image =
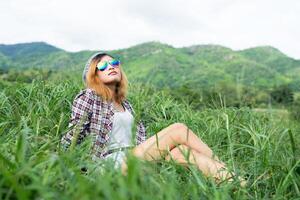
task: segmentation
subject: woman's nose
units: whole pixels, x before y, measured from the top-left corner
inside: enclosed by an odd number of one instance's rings
[[[110,64],[108,64],[108,70],[112,69],[110,68],[114,69],[114,67]]]

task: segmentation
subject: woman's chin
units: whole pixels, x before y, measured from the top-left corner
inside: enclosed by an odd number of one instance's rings
[[[105,82],[106,85],[116,84],[120,82],[120,80],[118,79],[113,79],[113,80]]]

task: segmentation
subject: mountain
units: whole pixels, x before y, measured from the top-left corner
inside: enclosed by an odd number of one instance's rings
[[[286,56],[278,56],[283,54],[276,51],[268,54],[264,54],[264,59],[259,60],[260,53],[257,56],[253,53],[250,58],[249,53],[255,50],[250,49],[243,52],[237,51],[218,45],[197,45],[181,48],[175,48],[169,45],[155,42],[148,42],[127,49],[123,49],[114,53],[127,56],[122,58],[126,61],[129,78],[149,83],[162,87],[167,86],[172,88],[176,88],[185,85],[189,85],[197,90],[197,88],[209,87],[213,87],[224,82],[234,85],[238,84],[262,88],[269,88],[278,85],[288,84],[294,81],[290,70],[300,69],[299,61],[293,59]],[[272,65],[275,61],[279,64],[275,67]]]
[[[0,66],[0,71],[8,71],[9,67],[12,67],[13,66],[12,62],[8,57],[1,53],[0,54],[0,64],[1,68]]]
[[[57,68],[61,67],[61,64],[66,64],[65,60],[69,60],[69,53],[61,49],[43,42],[33,42],[31,43],[23,43],[10,45],[0,44],[0,53],[2,54],[11,61],[12,61],[14,66],[17,66],[22,69],[26,68],[35,67],[44,67]],[[4,68],[4,66],[0,64],[0,68]],[[60,60],[64,60],[63,62]],[[1,63],[1,57],[0,60]],[[50,63],[50,65],[47,64]]]
[[[271,68],[275,69],[279,72],[284,73],[288,73],[288,71],[299,67],[300,65],[300,61],[289,57],[284,54],[277,49],[273,47],[269,46],[263,46],[259,47],[251,48],[240,51],[239,52],[240,54],[244,56],[250,60],[267,65]]]
[[[6,56],[14,60],[19,59],[22,57],[25,57],[37,55],[43,55],[59,51],[63,51],[63,50],[48,44],[44,42],[33,42],[31,43],[22,43],[10,45],[0,44],[0,52]]]
[[[256,88],[266,89],[280,85],[284,85],[288,84],[295,88],[299,88],[300,78],[300,61],[289,57],[285,55],[277,49],[269,46],[256,47],[238,51],[218,45],[194,45],[186,47],[178,48],[156,41],[151,41],[132,46],[128,48],[118,49],[107,52],[121,59],[123,68],[130,80],[135,80],[152,84],[159,87],[165,87],[176,88],[187,85],[195,90],[202,88],[216,87],[225,83],[231,85],[243,85]],[[83,51],[71,53],[42,42],[9,45],[0,45],[0,69],[9,69],[16,68],[21,69],[34,68],[49,68],[67,72],[68,74],[73,73],[73,76],[79,77],[87,59],[96,51]]]

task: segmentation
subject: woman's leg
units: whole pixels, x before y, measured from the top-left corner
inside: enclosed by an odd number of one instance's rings
[[[178,146],[174,148],[170,151],[167,154],[164,159],[167,161],[173,160],[179,164],[180,164],[186,167],[188,166],[188,163],[195,165],[205,176],[209,176],[213,177],[216,181],[218,183],[222,182],[226,180],[229,181],[233,181],[234,173],[229,172],[224,164],[209,157],[203,154],[184,145],[178,145]],[[126,175],[127,173],[127,169],[126,158],[122,165],[121,169],[122,173],[122,174]],[[244,187],[245,186],[247,182],[243,179],[239,177],[236,177],[240,180],[240,185]]]
[[[211,176],[218,180],[224,180],[229,178],[233,176],[226,170],[226,166],[224,164],[217,161],[207,156],[184,145],[179,145],[170,151],[168,155],[164,159],[168,161],[173,160],[178,163],[186,167],[188,163],[192,164],[197,166],[200,171],[205,175],[207,176]]]
[[[134,148],[132,151],[134,155],[140,158],[147,160],[153,160],[160,159],[164,157],[168,150],[171,150],[177,146],[177,145],[182,144],[210,158],[219,159],[216,157],[214,157],[213,152],[200,138],[183,123],[175,123],[163,129],[156,134],[152,136],[142,143]]]
[[[228,171],[225,165],[226,164],[221,163],[206,156],[184,145],[179,145],[179,146],[171,150],[170,153],[164,158],[168,161],[173,160],[178,163],[186,167],[188,163],[196,165],[198,168],[204,175],[214,177],[217,182],[221,182],[226,180],[229,181],[233,181],[233,177],[235,177],[235,174]],[[240,180],[240,185],[244,187],[247,183],[244,179],[240,177],[236,177]]]
[[[223,179],[232,175],[227,171],[224,163],[220,161],[217,157],[213,155],[213,151],[183,123],[175,123],[162,130],[134,148],[132,151],[133,155],[139,158],[150,161],[160,159],[171,159],[167,152],[171,152],[171,154],[175,155],[175,159],[185,165],[186,161],[181,153],[179,155],[180,148],[191,149],[192,154],[195,158],[193,163],[197,165],[200,170],[206,175],[211,175],[217,179],[223,180]],[[127,167],[126,162],[122,162],[122,173],[125,174],[127,173]]]

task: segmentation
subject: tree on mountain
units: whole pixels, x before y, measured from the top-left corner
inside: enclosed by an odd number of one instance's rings
[[[292,103],[294,98],[294,95],[292,89],[287,85],[283,85],[273,89],[270,94],[271,98],[272,101],[278,103],[288,105]]]

